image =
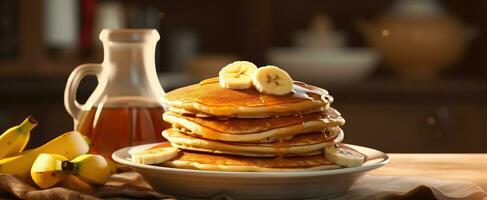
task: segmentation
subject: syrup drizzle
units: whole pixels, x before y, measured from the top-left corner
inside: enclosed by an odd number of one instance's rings
[[[287,153],[289,148],[289,144],[286,142],[285,138],[278,138],[280,139],[276,142],[275,142],[272,144],[274,149],[275,149],[276,155],[276,159],[283,159]]]
[[[295,81],[293,87],[293,97],[315,101],[319,101],[320,100],[328,104],[333,102],[333,96],[329,95],[327,91],[323,89],[308,85],[304,83]],[[318,96],[320,97],[316,97],[310,96],[314,94],[314,96]]]
[[[219,82],[219,78],[218,77],[215,77],[207,79],[201,81],[200,83],[199,81],[199,85],[201,86],[214,83],[218,83]]]
[[[295,84],[293,86],[293,97],[304,99],[315,100],[315,99],[309,96],[308,93],[317,93],[315,92],[310,90],[299,85]]]
[[[263,95],[259,95],[259,98],[261,102],[261,105],[264,106],[265,104],[265,99],[261,96]]]
[[[289,95],[295,98],[302,99],[304,99],[314,101],[322,101],[326,103],[327,104],[329,104],[333,102],[333,98],[326,90],[310,85],[308,85],[302,82],[296,81],[294,81],[293,83],[292,93]],[[202,86],[210,84],[218,83],[220,78],[216,77],[211,78],[200,81],[198,85]],[[267,105],[266,98],[275,98],[273,97],[267,97],[270,95],[259,94],[259,98],[260,102],[259,106],[263,106]]]

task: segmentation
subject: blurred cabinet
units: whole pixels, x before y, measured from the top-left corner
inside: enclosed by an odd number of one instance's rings
[[[374,84],[365,84],[358,86],[329,91],[335,98],[335,102],[331,105],[340,111],[346,120],[344,128],[345,134],[345,142],[361,145],[375,147],[386,152],[402,152],[413,153],[428,152],[432,153],[451,152],[459,153],[482,152],[487,152],[487,103],[487,84],[473,83],[469,84],[453,82],[444,83],[427,86],[417,86],[405,84],[397,84],[389,82]]]
[[[345,142],[350,143],[371,146],[389,152],[403,152],[412,153],[429,152],[433,153],[448,152],[487,152],[487,115],[487,106],[480,103],[476,104],[462,105],[441,105],[441,103],[435,104],[411,103],[400,103],[391,102],[382,104],[366,103],[343,103],[339,105],[340,110],[348,122],[344,127],[345,131]]]

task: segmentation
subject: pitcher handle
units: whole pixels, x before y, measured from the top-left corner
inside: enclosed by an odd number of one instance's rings
[[[65,88],[64,97],[64,104],[67,111],[75,120],[78,120],[79,114],[81,110],[82,105],[76,100],[76,95],[79,84],[83,78],[87,76],[92,75],[97,77],[98,81],[100,81],[99,76],[102,72],[102,68],[101,64],[90,63],[88,64],[84,64],[80,65],[73,70],[69,77]]]

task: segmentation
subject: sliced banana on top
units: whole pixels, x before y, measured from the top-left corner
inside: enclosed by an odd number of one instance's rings
[[[252,75],[252,81],[254,86],[259,92],[267,94],[276,95],[284,95],[288,94],[292,92],[293,85],[293,81],[289,74],[283,70],[275,66],[265,66],[260,68]]]
[[[324,155],[326,159],[337,164],[341,166],[348,167],[357,167],[362,165],[365,160],[365,156],[356,151],[352,149],[341,146],[331,146],[333,147],[329,147],[325,148]]]
[[[229,64],[220,70],[219,75],[219,83],[221,87],[231,89],[247,89],[252,87],[252,79],[251,77],[257,69],[256,65],[250,62],[246,61],[236,61]]]
[[[178,154],[180,150],[178,148],[174,147],[159,147],[161,148],[157,148],[145,150],[140,152],[132,153],[131,156],[132,161],[141,164],[159,164],[167,161],[176,157]]]

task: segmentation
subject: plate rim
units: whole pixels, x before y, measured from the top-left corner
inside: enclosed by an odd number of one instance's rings
[[[262,178],[303,177],[324,176],[363,172],[375,169],[383,166],[389,162],[390,158],[387,154],[375,149],[370,148],[357,145],[345,144],[351,147],[368,149],[382,153],[385,156],[377,159],[383,159],[373,163],[357,167],[333,169],[312,171],[280,172],[242,172],[220,171],[211,171],[191,169],[184,169],[142,164],[135,163],[121,156],[120,154],[128,154],[129,151],[134,148],[148,148],[155,145],[160,144],[160,142],[154,143],[130,146],[119,149],[112,153],[112,158],[115,162],[135,168],[143,168],[141,169],[169,172],[177,174],[207,176],[211,176],[249,178],[255,178],[257,177]]]

